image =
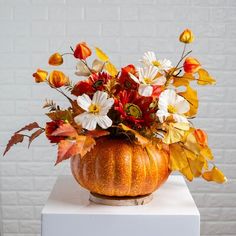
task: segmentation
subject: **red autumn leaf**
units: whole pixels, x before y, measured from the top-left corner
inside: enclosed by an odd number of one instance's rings
[[[68,123],[64,124],[63,124],[59,126],[60,127],[56,129],[51,135],[54,136],[61,136],[76,137],[78,135],[75,129]]]
[[[24,137],[24,135],[16,133],[11,137],[11,139],[9,141],[3,154],[3,156],[7,153],[14,144],[21,143],[23,141]]]
[[[72,140],[61,140],[59,144],[58,145],[58,153],[57,160],[55,164],[56,165],[64,160],[69,159],[69,158],[78,154],[78,149],[77,144],[75,140],[71,141]]]
[[[32,134],[31,135],[29,138],[29,142],[28,147],[29,148],[31,143],[33,143],[31,142],[45,131],[42,129],[40,129],[36,131]]]
[[[58,155],[57,160],[55,164],[56,165],[64,160],[69,159],[69,158],[79,154],[82,157],[89,151],[92,149],[95,144],[95,140],[92,138],[88,136],[79,135],[81,136],[77,136],[76,140],[62,140],[58,145]]]
[[[103,130],[91,130],[93,131],[89,131],[85,134],[94,138],[96,138],[109,135],[111,133],[109,131]]]
[[[19,132],[27,130],[30,131],[35,128],[40,128],[37,122],[32,122],[34,123],[31,123],[25,126],[16,132],[14,133],[19,133]]]

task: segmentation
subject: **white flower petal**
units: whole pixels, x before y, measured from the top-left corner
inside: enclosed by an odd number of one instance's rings
[[[158,63],[161,65],[159,67],[162,71],[163,72],[168,70],[172,68],[172,64],[170,60],[164,59],[162,60],[158,60]]]
[[[97,116],[97,122],[100,127],[104,129],[106,129],[112,125],[112,121],[107,115],[105,116]]]
[[[189,111],[190,108],[190,104],[182,97],[178,95],[177,96],[176,102],[175,106],[177,110],[178,115],[179,114],[183,114]]]
[[[104,106],[102,105],[106,102],[108,95],[106,92],[98,91],[93,95],[92,103],[95,104],[102,106]]]
[[[135,82],[139,84],[140,84],[140,83],[139,79],[135,76],[133,74],[129,73],[131,79]]]
[[[97,124],[97,120],[95,115],[87,112],[85,112],[75,117],[74,119],[76,123],[81,125],[84,129],[91,130],[97,129],[96,128]]]
[[[168,89],[166,90],[165,90],[160,94],[158,104],[159,109],[167,111],[168,109],[168,105],[171,104],[175,104],[176,94],[176,92],[172,89]]]
[[[162,110],[158,110],[156,113],[156,114],[158,117],[161,123],[163,123],[165,119],[169,116],[171,115],[166,111]]]
[[[159,77],[154,80],[153,81],[153,85],[164,85],[166,82],[166,78],[164,76],[160,76],[162,77]]]
[[[88,111],[89,107],[90,106],[92,102],[90,98],[87,94],[82,94],[84,95],[78,96],[77,101],[78,105],[83,109],[86,111]]]
[[[146,52],[145,52],[141,60],[139,61],[142,63],[148,65],[152,65],[152,62],[155,61],[156,61],[156,57],[154,52],[150,51]]]
[[[104,115],[102,116],[107,115],[108,112],[113,105],[114,103],[114,99],[112,98],[107,99],[106,101],[100,109],[101,109],[99,113],[99,115]]]
[[[140,95],[145,96],[151,96],[153,92],[153,87],[150,85],[140,84],[139,87],[138,91]]]
[[[180,122],[185,123],[189,123],[186,117],[182,115],[176,114],[172,114],[175,121],[179,123],[182,123]]]

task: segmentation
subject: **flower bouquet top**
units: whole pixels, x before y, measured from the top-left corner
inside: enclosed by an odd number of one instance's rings
[[[179,171],[190,181],[197,177],[202,177],[208,181],[214,181],[221,184],[227,180],[222,172],[213,164],[213,155],[208,145],[206,132],[193,126],[191,120],[196,116],[198,108],[198,100],[197,91],[190,85],[194,81],[199,86],[215,84],[215,81],[203,67],[197,59],[188,56],[192,51],[186,51],[187,45],[194,40],[193,33],[187,29],[179,36],[180,42],[184,43],[184,49],[178,62],[175,66],[169,60],[157,58],[154,52],[148,51],[140,58],[140,66],[128,65],[118,70],[107,55],[100,49],[95,47],[95,57],[90,66],[87,59],[93,56],[91,48],[84,42],[80,43],[68,53],[54,53],[49,59],[49,64],[53,66],[60,66],[66,56],[72,55],[77,62],[75,74],[80,79],[74,83],[61,70],[53,70],[49,72],[39,69],[33,75],[36,83],[45,83],[53,89],[62,94],[69,102],[69,107],[63,109],[52,100],[47,100],[43,108],[50,109],[46,114],[51,120],[45,124],[45,128],[41,127],[35,122],[25,126],[14,134],[7,145],[4,155],[14,144],[22,142],[25,138],[29,138],[29,144],[44,132],[49,141],[58,145],[58,155],[56,164],[77,155],[83,156],[93,148],[97,139],[103,136],[110,136],[110,138],[120,138],[127,139],[144,147],[149,143],[155,145],[160,149],[164,149],[169,155],[169,170],[174,171]],[[24,132],[33,132],[28,135]]]

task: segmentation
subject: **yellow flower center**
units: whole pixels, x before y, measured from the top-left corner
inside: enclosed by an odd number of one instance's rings
[[[157,67],[161,66],[159,65],[161,64],[157,61],[152,61],[152,64]]]
[[[96,104],[91,104],[89,107],[89,112],[92,113],[96,114],[99,113],[100,109],[100,106]]]
[[[143,79],[146,84],[152,84],[152,79],[148,78],[145,78]]]
[[[125,109],[127,114],[136,118],[140,118],[142,116],[142,112],[140,108],[136,105],[131,103],[127,103],[125,106]]]
[[[177,113],[177,111],[176,107],[170,104],[168,106],[168,112],[171,113]]]

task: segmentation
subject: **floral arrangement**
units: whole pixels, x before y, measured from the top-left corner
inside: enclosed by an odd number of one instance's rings
[[[62,94],[69,102],[69,107],[63,109],[52,100],[47,100],[43,108],[50,109],[46,114],[50,120],[43,129],[35,122],[30,124],[15,132],[8,143],[4,154],[15,144],[22,142],[25,138],[29,138],[29,144],[44,132],[50,142],[58,146],[57,164],[76,155],[85,156],[96,144],[96,140],[103,136],[108,136],[112,138],[118,138],[127,139],[144,147],[150,142],[160,149],[164,149],[169,155],[169,170],[174,171],[180,171],[190,182],[196,177],[202,177],[206,180],[221,183],[226,182],[226,177],[213,163],[213,156],[208,144],[206,132],[193,126],[191,120],[196,116],[198,108],[198,100],[197,91],[190,85],[193,81],[199,86],[215,84],[215,81],[203,67],[197,59],[188,55],[193,51],[186,51],[187,45],[194,41],[194,34],[187,28],[179,37],[179,41],[185,45],[178,63],[174,65],[168,59],[158,59],[153,51],[145,52],[140,61],[140,68],[130,64],[118,70],[111,62],[109,57],[100,49],[95,47],[95,58],[90,66],[87,59],[92,57],[92,49],[84,42],[80,43],[68,53],[54,53],[49,59],[49,65],[54,66],[59,66],[63,63],[65,55],[71,55],[77,62],[75,74],[81,79],[74,84],[61,70],[53,70],[49,72],[39,69],[33,74],[36,83],[45,83],[53,89]],[[24,132],[35,131],[29,135]]]

